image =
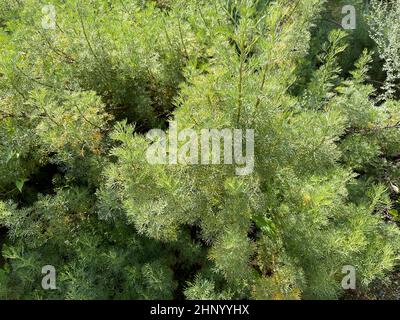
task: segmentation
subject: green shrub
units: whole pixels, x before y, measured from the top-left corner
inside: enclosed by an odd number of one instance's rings
[[[340,17],[340,6],[320,0],[274,1],[249,0],[89,1],[52,1],[57,12],[55,29],[44,29],[42,25],[44,0],[1,2],[0,42],[0,231],[5,230],[7,236],[2,246],[3,263],[0,267],[0,299],[338,299],[346,293],[341,285],[343,266],[350,265],[356,268],[357,292],[367,292],[376,281],[385,279],[395,270],[399,253],[398,202],[400,138],[400,104],[388,86],[378,90],[372,85],[385,71],[371,50],[382,50],[381,42],[374,43],[367,35],[387,26],[388,21],[376,22],[371,30],[362,15],[359,30],[346,32],[325,20]],[[160,129],[169,134],[174,123],[178,130],[190,129],[199,134],[204,129],[254,129],[255,166],[251,174],[239,176],[232,165],[150,164],[145,156],[151,144],[146,133],[151,129]],[[41,269],[44,265],[54,265],[57,271],[57,290],[43,290]],[[385,101],[377,99],[382,90],[387,93]],[[362,1],[352,1],[357,8],[362,8]],[[388,33],[394,47],[394,36],[391,29]]]

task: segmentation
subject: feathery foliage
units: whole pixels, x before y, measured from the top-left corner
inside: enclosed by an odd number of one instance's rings
[[[395,11],[387,15],[389,7],[400,8],[400,4],[384,4],[374,1],[370,13],[363,12],[364,1],[350,1],[358,10],[358,29],[346,31],[331,22],[340,17],[341,0],[334,4],[321,0],[220,0],[214,1],[198,0],[52,1],[57,14],[54,28],[43,28],[43,8],[47,1],[36,0],[0,1],[0,231],[6,234],[0,261],[0,299],[337,299],[346,294],[341,285],[343,265],[355,266],[358,292],[367,292],[377,281],[386,279],[396,270],[400,249],[399,215],[400,157],[400,105],[395,89],[399,68],[399,34]],[[160,129],[169,134],[174,123],[178,130],[191,129],[199,135],[202,129],[254,129],[255,167],[250,175],[238,176],[233,165],[150,164],[145,155],[151,143],[145,134],[151,129]],[[54,265],[57,271],[57,290],[43,290],[41,269],[44,265]],[[387,74],[385,86],[376,85],[383,73]]]

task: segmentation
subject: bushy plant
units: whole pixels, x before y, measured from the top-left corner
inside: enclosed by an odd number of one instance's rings
[[[38,0],[1,2],[0,40],[0,231],[6,233],[0,264],[0,298],[9,299],[337,299],[346,293],[341,286],[343,266],[355,266],[358,291],[365,292],[376,280],[385,279],[395,270],[399,253],[398,204],[400,137],[400,103],[392,93],[393,86],[384,86],[385,100],[379,100],[380,91],[371,84],[371,76],[380,77],[379,63],[372,51],[384,48],[383,42],[367,38],[369,27],[361,17],[362,29],[354,32],[321,21],[335,17],[339,6],[320,0],[220,0],[116,1],[102,0],[80,1],[52,1],[57,14],[54,28],[44,28],[42,7],[48,4]],[[153,143],[146,134],[150,129],[158,129],[168,136],[175,125],[177,130],[190,129],[199,135],[203,129],[254,129],[254,170],[248,175],[238,175],[234,165],[214,164],[152,164],[146,155]],[[46,290],[41,287],[41,268],[51,264],[57,269],[57,290]],[[387,28],[387,20],[374,23],[370,34]],[[393,28],[386,32],[395,58]],[[360,9],[363,1],[352,1]],[[179,141],[180,148],[188,141]]]

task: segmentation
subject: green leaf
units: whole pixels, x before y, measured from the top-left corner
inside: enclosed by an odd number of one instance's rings
[[[18,179],[15,183],[17,188],[20,192],[21,194],[25,183],[26,181],[27,183],[28,179]]]
[[[398,211],[394,209],[392,209],[387,212],[393,217],[395,221],[399,221],[400,219]]]
[[[276,227],[274,223],[273,223],[271,219],[260,216],[253,216],[252,219],[261,230],[261,231],[267,235],[272,236],[276,235]]]

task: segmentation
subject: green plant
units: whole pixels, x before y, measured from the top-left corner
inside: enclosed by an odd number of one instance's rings
[[[337,17],[338,4],[319,0],[282,0],[154,1],[128,0],[52,1],[57,14],[54,29],[42,27],[44,0],[1,1],[0,42],[0,240],[3,249],[0,264],[0,299],[337,299],[346,294],[341,285],[343,266],[350,265],[356,268],[357,292],[366,293],[378,281],[387,279],[396,268],[399,254],[398,202],[400,138],[400,105],[389,84],[379,91],[370,83],[378,80],[382,71],[370,49],[382,49],[383,43],[364,38],[369,27],[361,17],[361,31],[346,32],[326,21],[328,15]],[[238,176],[233,165],[150,164],[145,156],[151,143],[146,134],[152,128],[169,133],[170,123],[176,123],[179,130],[190,129],[199,134],[204,129],[254,129],[255,168],[249,175]],[[57,290],[43,290],[41,268],[51,264],[57,269]],[[387,30],[390,40],[395,38],[389,20],[377,22],[370,30]],[[396,58],[394,40],[388,52]],[[382,91],[386,95],[384,102],[377,99]],[[355,39],[364,39],[355,46],[351,46]],[[362,1],[353,1],[358,8]],[[179,141],[180,148],[188,141]]]

